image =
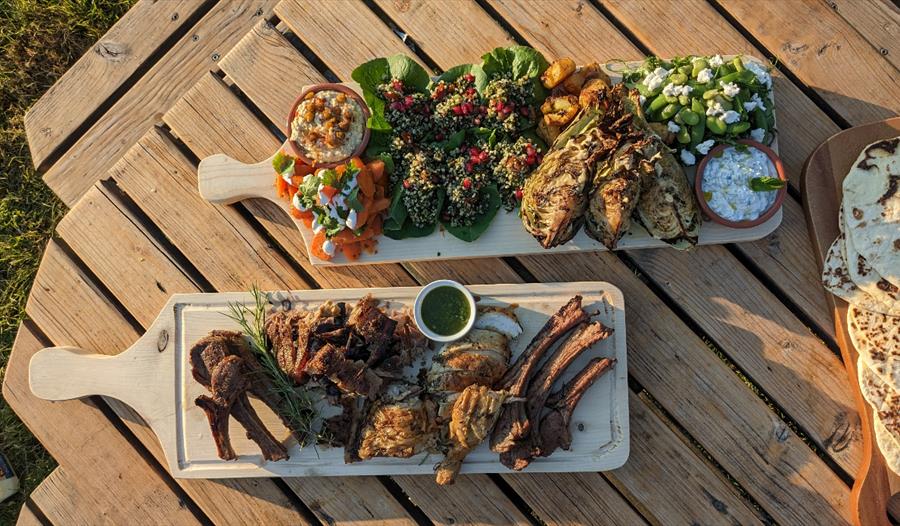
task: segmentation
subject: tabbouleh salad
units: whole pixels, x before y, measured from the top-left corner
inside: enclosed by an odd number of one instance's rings
[[[518,206],[525,180],[541,160],[545,145],[531,132],[536,124],[537,104],[543,97],[543,89],[537,80],[548,64],[536,50],[520,46],[499,48],[485,55],[481,64],[457,66],[432,81],[422,67],[403,55],[374,60],[362,65],[353,72],[353,78],[362,86],[365,99],[374,112],[368,123],[373,132],[367,156],[380,157],[391,163],[392,204],[384,225],[385,235],[398,239],[429,235],[439,223],[453,235],[467,241],[475,240],[487,227],[501,205],[509,212]]]

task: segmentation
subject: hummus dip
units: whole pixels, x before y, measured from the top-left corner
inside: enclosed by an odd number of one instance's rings
[[[318,163],[328,163],[340,161],[351,156],[363,140],[366,123],[362,109],[356,99],[342,92],[333,90],[310,91],[297,107],[294,119],[291,124],[291,138],[302,150],[309,159]]]

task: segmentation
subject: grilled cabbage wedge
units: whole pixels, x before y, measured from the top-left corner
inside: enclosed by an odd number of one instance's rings
[[[596,155],[600,142],[595,125],[586,124],[592,119],[596,122],[596,112],[592,112],[576,120],[569,128],[581,129],[581,133],[560,135],[540,165],[525,182],[520,210],[525,229],[535,237],[542,247],[550,248],[566,243],[574,237],[583,224],[589,183],[592,178]]]

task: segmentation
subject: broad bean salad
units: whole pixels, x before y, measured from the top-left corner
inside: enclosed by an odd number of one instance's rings
[[[696,56],[692,55],[665,60],[649,56],[640,67],[622,72],[626,86],[638,90],[648,120],[654,128],[669,144],[678,149],[678,155],[683,165],[694,165],[700,157],[705,156],[717,143],[733,143],[738,139],[749,138],[764,144],[770,144],[775,136],[771,68],[751,58],[740,56],[728,59],[719,56]]]

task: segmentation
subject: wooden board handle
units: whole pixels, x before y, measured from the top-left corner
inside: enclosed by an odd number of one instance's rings
[[[141,359],[138,353],[127,351],[117,355],[105,355],[92,353],[76,347],[51,347],[39,351],[32,357],[29,367],[29,382],[32,393],[45,400],[68,400],[95,395],[107,396],[115,398],[131,406],[141,414],[143,407],[154,397],[148,391],[154,381],[140,363]]]
[[[200,195],[209,202],[225,205],[251,198],[264,197],[271,195],[275,174],[270,158],[255,164],[248,165],[222,154],[215,154],[200,161],[198,168],[198,186]]]

